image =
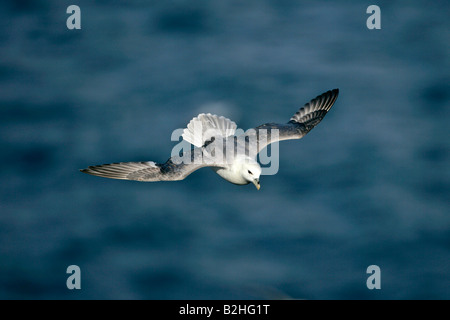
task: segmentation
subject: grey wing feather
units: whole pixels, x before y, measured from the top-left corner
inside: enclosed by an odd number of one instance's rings
[[[159,164],[154,162],[126,162],[106,164],[94,166],[89,166],[88,168],[80,170],[81,172],[96,176],[115,179],[132,180],[144,182],[159,181],[173,181],[182,180],[196,170],[206,166],[211,166],[200,160],[201,152],[189,152],[188,154],[184,154],[185,157],[176,156],[171,158],[163,164]],[[190,161],[186,161],[186,156],[190,158]]]
[[[303,124],[304,126],[303,130],[305,135],[320,122],[333,105],[338,97],[339,91],[338,89],[334,89],[320,95],[306,104],[295,113],[291,118],[289,123],[298,124]]]
[[[246,132],[246,138],[256,138],[257,144],[255,151],[257,154],[268,145],[274,142],[291,139],[299,139],[306,135],[310,131],[321,121],[336,101],[339,93],[339,89],[333,89],[318,96],[306,104],[293,115],[288,123],[284,124],[268,123],[259,126]]]

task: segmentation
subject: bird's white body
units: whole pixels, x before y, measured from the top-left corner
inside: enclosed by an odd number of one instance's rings
[[[244,185],[249,183],[249,181],[246,181],[242,176],[236,165],[227,165],[227,167],[223,168],[212,167],[213,172],[214,171],[220,176],[224,179],[234,184],[240,185]]]
[[[239,185],[245,185],[251,182],[256,179],[258,182],[261,172],[261,168],[259,164],[254,160],[248,157],[242,157],[235,159],[232,164],[228,164],[223,167],[211,167],[215,172],[224,179],[234,184]]]

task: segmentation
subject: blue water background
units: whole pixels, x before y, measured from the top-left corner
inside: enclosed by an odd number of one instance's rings
[[[446,1],[380,1],[382,30],[367,30],[365,12],[371,1],[192,1],[78,1],[8,0],[0,3],[0,299],[450,299],[450,146],[449,135],[450,79],[450,3]],[[166,161],[175,143],[170,140],[173,129],[182,128],[198,113],[209,112],[232,118],[243,130],[267,122],[286,122],[299,107],[322,92],[339,87],[339,100],[321,123],[302,140],[280,143],[280,169],[277,175],[261,177],[262,190],[229,184],[207,168],[196,172],[184,181],[173,183],[143,183],[103,179],[82,174],[77,170],[90,165],[122,161]],[[81,268],[81,290],[66,289],[66,267],[75,264]],[[82,30],[68,30],[66,8],[72,4],[80,5]],[[378,265],[381,269],[381,290],[367,290],[367,266]]]

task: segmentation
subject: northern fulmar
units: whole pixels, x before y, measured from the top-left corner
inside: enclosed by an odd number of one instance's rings
[[[262,169],[257,160],[258,153],[271,143],[291,139],[299,139],[303,137],[321,121],[336,101],[339,93],[338,88],[326,92],[313,99],[297,111],[286,124],[268,123],[264,124],[240,134],[235,134],[237,126],[233,121],[221,116],[203,113],[192,119],[184,130],[182,135],[183,139],[192,145],[191,149],[181,154],[176,154],[163,163],[156,163],[152,161],[138,162],[124,162],[90,166],[80,171],[88,174],[107,178],[139,181],[143,182],[160,181],[173,181],[182,180],[195,171],[203,167],[210,167],[220,176],[233,184],[242,185],[253,183],[259,191],[260,187],[260,177]]]

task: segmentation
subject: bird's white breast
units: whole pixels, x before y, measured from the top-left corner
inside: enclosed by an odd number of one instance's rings
[[[234,184],[241,185],[245,185],[249,183],[248,181],[243,178],[237,166],[233,165],[230,165],[224,168],[216,168],[212,167],[213,170],[220,176],[226,180]]]

